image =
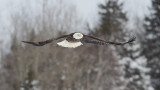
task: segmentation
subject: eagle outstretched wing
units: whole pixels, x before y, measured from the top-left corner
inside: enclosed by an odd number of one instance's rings
[[[50,43],[55,39],[50,39],[48,40],[39,42],[35,42],[25,41],[21,41],[24,43],[31,44],[35,46],[42,46],[46,44]]]
[[[129,41],[123,42],[117,42],[105,41],[98,38],[96,38],[92,36],[85,35],[83,39],[82,38],[82,42],[86,43],[90,43],[102,45],[112,45],[110,44],[115,45],[123,45],[129,43],[133,43],[131,42],[135,41],[136,37],[133,37],[128,40]]]
[[[21,41],[24,43],[31,44],[35,46],[43,46],[52,42],[56,40],[64,39],[68,36],[66,35],[63,36],[55,38],[53,38],[43,41],[37,42],[25,41]]]

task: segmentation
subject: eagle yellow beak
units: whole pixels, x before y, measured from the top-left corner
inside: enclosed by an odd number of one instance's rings
[[[80,34],[78,34],[78,37],[82,37],[82,35]]]

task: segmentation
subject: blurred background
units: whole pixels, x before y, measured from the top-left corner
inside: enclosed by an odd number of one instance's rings
[[[160,0],[37,0],[1,0],[0,3],[0,90],[160,90]],[[66,34],[72,33],[73,32],[80,32],[88,35],[92,35],[108,41],[123,41],[128,40],[131,36],[136,36],[136,41],[132,44],[121,46],[101,46],[88,44],[74,49],[70,49],[57,46],[54,43],[46,45],[42,47],[35,47],[31,45],[26,45],[20,42],[23,40],[32,41],[40,41]]]

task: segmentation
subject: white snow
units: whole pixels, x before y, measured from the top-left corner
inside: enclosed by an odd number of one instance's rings
[[[30,83],[33,85],[36,85],[40,82],[38,80],[34,80]]]
[[[64,74],[61,76],[61,80],[66,80],[66,76]]]

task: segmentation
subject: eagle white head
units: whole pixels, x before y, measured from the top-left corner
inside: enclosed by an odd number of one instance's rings
[[[82,39],[83,38],[83,34],[81,33],[74,33],[73,36],[73,38],[78,39]]]

